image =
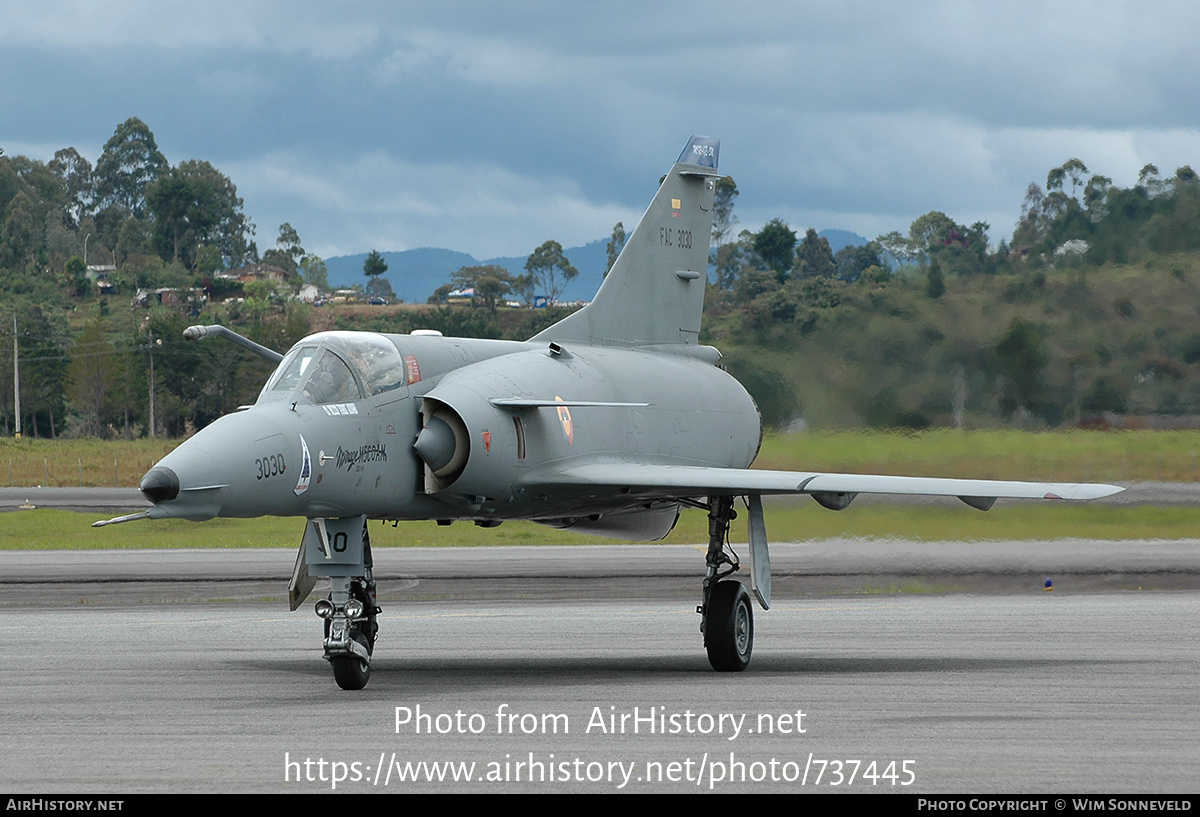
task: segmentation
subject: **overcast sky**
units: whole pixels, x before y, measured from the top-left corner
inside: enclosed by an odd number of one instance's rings
[[[1166,176],[1185,163],[1200,168],[1200,2],[1097,0],[730,3],[726,2],[351,2],[44,0],[5,3],[0,23],[0,149],[48,161],[56,150],[70,145],[94,162],[119,123],[134,115],[148,123],[168,161],[207,159],[235,182],[265,251],[284,220],[296,227],[306,248],[323,256],[439,245],[484,257],[527,254],[550,237],[568,247],[606,236],[619,219],[631,228],[692,132],[721,138],[720,168],[739,184],[736,214],[746,229],[780,216],[796,230],[842,228],[875,238],[937,208],[961,223],[989,222],[993,244],[1011,235],[1027,185],[1072,156],[1124,187],[1150,162]]]

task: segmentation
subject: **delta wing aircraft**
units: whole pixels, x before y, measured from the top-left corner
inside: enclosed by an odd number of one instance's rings
[[[487,528],[515,518],[621,539],[659,540],[671,530],[684,506],[708,511],[709,539],[698,610],[708,660],[717,671],[743,671],[751,660],[754,633],[751,599],[743,583],[728,577],[740,567],[727,539],[737,497],[748,509],[750,588],[764,611],[770,607],[770,569],[762,496],[806,493],[827,509],[843,510],[859,493],[950,496],[984,511],[998,498],[1093,499],[1122,490],[1112,486],[750,470],[762,440],[761,418],[748,392],[722,368],[720,352],[699,342],[720,141],[697,135],[688,141],[592,302],[525,342],[449,338],[432,331],[393,335],[338,331],[309,335],[282,356],[219,326],[190,327],[188,339],[217,333],[279,363],[255,403],[204,428],[145,473],[140,485],[152,508],[96,525],[140,519],[287,516],[307,518],[289,593],[295,611],[321,578],[330,581],[329,594],[315,604],[324,625],[324,652],[340,688],[360,689],[367,683],[378,630],[376,592],[366,520],[468,520]]]

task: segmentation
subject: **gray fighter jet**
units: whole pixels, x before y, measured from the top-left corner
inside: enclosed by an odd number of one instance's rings
[[[432,332],[391,335],[363,332],[323,332],[303,339],[283,356],[220,327],[190,327],[188,338],[219,333],[279,363],[255,403],[204,428],[148,471],[139,487],[153,505],[149,510],[96,525],[137,519],[290,516],[307,518],[290,590],[293,611],[307,598],[318,578],[329,579],[330,591],[315,607],[324,624],[324,651],[340,688],[359,689],[366,685],[379,626],[367,520],[468,520],[487,528],[513,518],[630,540],[659,540],[673,528],[682,507],[703,508],[709,515],[709,541],[698,613],[709,661],[717,671],[743,671],[754,648],[751,598],[743,583],[727,578],[740,567],[727,541],[736,497],[745,498],[749,520],[750,588],[764,610],[770,606],[770,568],[761,497],[770,494],[808,494],[827,509],[842,510],[860,493],[952,496],[984,511],[999,497],[1092,499],[1122,490],[1108,485],[1057,484],[750,470],[763,437],[759,413],[748,392],[722,368],[720,352],[699,342],[720,141],[696,135],[673,166],[592,302],[525,342],[448,338]]]

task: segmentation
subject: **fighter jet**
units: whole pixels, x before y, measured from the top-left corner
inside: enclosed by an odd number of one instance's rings
[[[219,333],[279,364],[254,403],[202,429],[149,470],[139,484],[152,508],[96,525],[140,519],[281,516],[307,519],[288,594],[295,611],[321,578],[331,589],[315,606],[324,626],[324,654],[341,689],[360,689],[367,684],[379,626],[367,520],[469,521],[484,528],[521,518],[559,528],[633,540],[658,540],[669,534],[684,506],[708,511],[709,539],[697,611],[709,662],[718,671],[742,671],[750,664],[754,637],[751,591],[764,611],[770,607],[770,567],[762,496],[806,493],[827,509],[842,510],[860,493],[951,496],[984,511],[998,498],[1096,499],[1122,490],[1112,486],[750,470],[763,438],[760,415],[749,393],[723,368],[721,352],[699,342],[720,142],[694,135],[674,163],[592,302],[524,342],[451,338],[429,331],[395,334],[337,331],[306,336],[283,356],[218,326],[188,328],[188,339]],[[741,568],[728,539],[738,497],[748,509],[750,591],[731,575]]]

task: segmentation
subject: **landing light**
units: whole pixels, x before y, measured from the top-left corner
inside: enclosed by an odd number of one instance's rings
[[[333,615],[334,607],[331,601],[327,599],[323,599],[316,602],[314,610],[317,616],[323,619],[327,619]]]

